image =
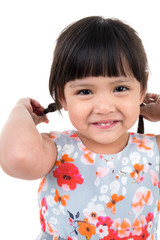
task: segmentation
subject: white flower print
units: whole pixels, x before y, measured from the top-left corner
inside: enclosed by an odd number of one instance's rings
[[[103,237],[108,236],[109,231],[108,233],[108,226],[99,225],[97,229],[96,228],[96,233],[99,234],[99,238],[105,238]]]
[[[92,202],[96,202],[97,200],[97,195],[95,195],[91,200]]]
[[[98,186],[100,183],[100,178],[98,176],[95,180],[94,184],[96,185],[94,186]]]
[[[126,185],[127,184],[127,180],[128,178],[123,176],[121,179],[122,185]]]
[[[127,189],[124,187],[122,187],[122,195],[125,196],[127,192]]]
[[[111,195],[115,193],[119,193],[118,192],[120,188],[120,184],[119,181],[116,180],[114,181],[110,184]]]
[[[41,210],[42,208],[42,214],[44,217],[48,216],[48,212],[46,208],[46,206],[42,206]]]
[[[89,202],[87,208],[84,209],[83,212],[84,215],[87,219],[88,217],[89,223],[96,224],[98,221],[98,217],[101,216],[105,216],[104,209],[103,205],[99,204],[96,204],[92,202]]]
[[[75,148],[73,144],[65,144],[62,150],[62,156],[64,154],[68,154],[69,155],[73,152]]]
[[[100,190],[101,193],[104,194],[108,191],[108,185],[103,185]]]
[[[58,216],[59,214],[60,216],[60,212],[57,208],[53,208],[52,211],[54,214]]]
[[[128,157],[124,157],[122,160],[122,165],[127,165],[129,160]]]
[[[99,197],[99,200],[102,202],[108,203],[110,199],[107,195],[103,195]]]
[[[50,223],[54,225],[56,225],[58,221],[57,218],[51,217],[50,219]]]
[[[66,215],[65,208],[65,207],[60,204],[59,207],[60,212],[64,215]]]
[[[132,161],[132,165],[133,164],[139,163],[140,159],[140,154],[138,152],[134,152],[130,154],[130,160]]]
[[[54,204],[55,206],[54,196],[50,195],[48,195],[46,199],[47,203],[47,205],[50,205],[48,206],[53,207]]]

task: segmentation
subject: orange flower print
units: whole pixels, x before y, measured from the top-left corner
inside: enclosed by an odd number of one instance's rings
[[[144,177],[145,176],[140,176],[141,171],[143,174],[144,165],[142,164],[143,165],[139,165],[137,162],[136,165],[135,163],[133,167],[134,167],[133,173],[132,171],[130,174],[131,178],[134,178],[137,183],[138,181],[138,183],[143,181]]]
[[[55,165],[58,166],[59,166],[63,163],[70,162],[74,162],[74,159],[70,158],[69,158],[68,154],[64,154],[63,156],[62,154],[62,159],[56,161]]]
[[[133,137],[133,143],[136,143],[138,147],[139,148],[143,150],[151,150],[151,147],[147,146],[147,141],[144,140],[146,139],[141,140],[143,139],[139,139],[135,137]]]
[[[43,177],[41,181],[38,189],[38,193],[42,190],[45,183],[45,177]]]
[[[93,153],[86,148],[88,147],[86,147],[81,143],[79,143],[78,146],[80,150],[84,152],[83,157],[82,155],[81,160],[84,164],[89,165],[91,165],[95,163],[95,160],[96,154]]]
[[[136,192],[133,198],[133,200],[131,205],[134,213],[138,215],[139,214],[143,211],[145,205],[150,205],[148,206],[152,205],[153,201],[153,196],[151,191],[145,187],[140,187]]]
[[[94,162],[94,160],[92,156],[93,154],[90,152],[86,152],[88,153],[85,153],[83,157],[84,157],[84,161],[88,164],[93,164]]]
[[[133,227],[133,230],[132,235],[134,235],[138,236],[142,234],[143,228],[147,223],[145,216],[142,216],[141,215],[140,220],[137,218],[134,219],[132,227]]]
[[[124,199],[125,197],[123,195],[119,195],[119,196],[116,194],[114,194],[110,197],[112,198],[110,202],[108,202],[106,206],[107,208],[111,208],[111,211],[114,215],[116,212],[116,203]]]
[[[124,219],[122,222],[122,224],[120,218],[116,218],[118,219],[115,219],[112,225],[112,227],[116,228],[118,232],[118,237],[120,238],[124,238],[129,236],[130,234],[129,227],[130,229],[131,225],[129,219]]]
[[[50,132],[49,137],[54,140],[60,137],[60,133],[56,132]]]
[[[59,234],[57,230],[58,229],[53,228],[55,229],[52,228],[49,222],[45,222],[47,223],[47,230],[49,231],[50,235],[54,236],[53,239],[54,240],[58,240],[59,238]]]
[[[68,195],[60,196],[57,189],[55,191],[55,195],[54,199],[56,203],[58,202],[62,204],[62,206],[66,206],[67,204],[66,200],[67,202],[70,198],[70,195]]]
[[[88,220],[89,219],[85,218],[82,223],[79,224],[79,226],[78,230],[80,234],[86,237],[86,240],[87,240],[91,239],[92,235],[95,235],[96,234],[95,227],[95,226],[89,223],[88,224]]]

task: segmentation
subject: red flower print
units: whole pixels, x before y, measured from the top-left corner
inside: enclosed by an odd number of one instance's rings
[[[45,231],[46,227],[45,219],[42,213],[42,208],[40,211],[40,223],[43,231]]]
[[[99,216],[101,217],[98,217],[98,221],[96,225],[98,227],[100,225],[107,225],[108,227],[112,227],[111,226],[113,222],[110,217],[106,216],[106,217]]]
[[[76,189],[77,185],[77,184],[81,184],[83,183],[83,179],[80,173],[79,174],[79,170],[74,164],[70,163],[63,163],[57,168],[53,171],[53,176],[58,179],[57,180],[58,185],[63,188],[63,189],[67,191]]]
[[[151,212],[149,212],[146,218],[147,223],[150,223],[148,222],[153,221],[153,213]]]
[[[40,220],[41,226],[43,230],[44,232],[46,228],[45,218],[44,217],[46,211],[48,207],[47,206],[46,198],[44,197],[41,202],[40,205]]]
[[[103,239],[100,240],[122,240],[118,237],[117,232],[116,230],[116,233],[113,229],[109,229],[109,233],[107,237],[106,235]]]
[[[142,235],[136,236],[134,236],[134,240],[138,240],[142,239],[146,240],[144,239],[148,239],[149,235],[150,235],[148,231],[147,232],[147,227],[146,225],[144,229],[143,227],[143,230],[141,234]]]

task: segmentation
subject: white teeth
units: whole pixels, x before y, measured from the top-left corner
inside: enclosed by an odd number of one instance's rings
[[[98,123],[98,125],[103,127],[108,126],[114,123],[113,122],[112,120],[111,122],[103,123]]]

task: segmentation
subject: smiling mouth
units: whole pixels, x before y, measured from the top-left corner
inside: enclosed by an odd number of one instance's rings
[[[112,122],[102,123],[98,123],[99,126],[108,126],[114,123],[114,121],[110,121]]]
[[[114,126],[118,123],[120,122],[116,120],[117,121],[113,121],[101,122],[93,123],[93,125],[99,128],[104,129],[109,128]]]

